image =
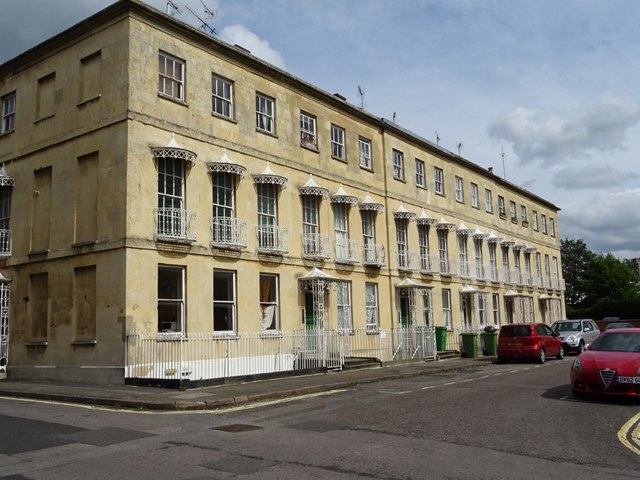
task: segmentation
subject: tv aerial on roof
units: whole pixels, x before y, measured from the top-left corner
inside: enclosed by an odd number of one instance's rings
[[[361,100],[361,104],[360,106],[363,110],[364,108],[364,97],[365,93],[363,89],[360,85],[357,86],[358,94],[359,95]]]
[[[167,15],[173,16],[176,14],[182,14],[182,8],[186,9],[189,12],[200,22],[200,29],[211,35],[217,34],[215,28],[210,25],[209,21],[217,17],[217,11],[210,8],[205,4],[203,0],[200,0],[204,11],[204,15],[200,15],[193,10],[188,4],[179,4],[172,0],[167,0],[167,4],[166,11]]]

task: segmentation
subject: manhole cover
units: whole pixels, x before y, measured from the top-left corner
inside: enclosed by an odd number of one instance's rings
[[[263,428],[258,426],[245,424],[232,424],[216,427],[212,427],[212,429],[217,430],[234,433],[241,432],[256,430]]]

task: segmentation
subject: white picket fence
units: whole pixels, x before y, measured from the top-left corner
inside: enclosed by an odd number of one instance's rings
[[[381,362],[416,359],[436,358],[435,332],[431,327],[409,327],[390,330],[308,330],[227,334],[205,333],[173,334],[130,331],[126,338],[126,354],[125,377],[129,379],[197,381],[316,369],[341,369],[347,357],[371,358]]]

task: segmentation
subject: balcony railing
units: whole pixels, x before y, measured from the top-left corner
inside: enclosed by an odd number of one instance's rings
[[[347,240],[335,240],[335,262],[342,263],[353,264],[359,262],[359,249],[360,243],[356,240],[345,239]]]
[[[377,244],[365,244],[363,248],[363,261],[364,265],[373,266],[377,266],[379,267],[385,265],[385,249],[383,245]]]
[[[488,279],[493,282],[497,282],[499,281],[498,268],[496,264],[494,264],[490,263],[488,269]]]
[[[329,238],[327,235],[316,233],[308,233],[302,235],[302,239],[303,257],[310,259],[325,259],[329,258]]]
[[[398,270],[407,271],[413,271],[418,269],[419,265],[419,256],[417,252],[404,250],[406,251],[398,251],[396,254],[397,266]]]
[[[457,267],[458,265],[456,260],[451,258],[442,257],[438,256],[438,261],[440,269],[440,275],[451,276],[457,273]]]
[[[478,262],[469,262],[469,273],[471,277],[477,280],[483,281],[488,279],[488,266],[482,263]]]
[[[11,230],[5,229],[0,229],[0,257],[9,257],[11,254]]]
[[[154,228],[154,236],[157,240],[161,240],[171,242],[194,242],[196,239],[195,227],[196,219],[196,213],[194,212],[176,208],[157,208],[153,210],[155,223]]]
[[[224,249],[232,249],[236,250],[246,248],[247,244],[247,237],[246,222],[235,218],[223,217],[214,217],[211,221],[211,246]]]
[[[462,278],[471,278],[473,273],[471,265],[469,261],[467,260],[460,260],[459,263],[459,273]]]
[[[435,255],[422,254],[420,257],[420,272],[424,274],[431,274],[439,272],[439,257]]]
[[[266,253],[280,255],[288,252],[288,232],[287,228],[273,225],[258,225],[256,228],[256,232],[258,243],[258,251],[262,253]]]

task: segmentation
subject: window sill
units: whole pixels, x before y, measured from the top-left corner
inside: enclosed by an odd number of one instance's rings
[[[71,245],[73,249],[74,248],[80,248],[88,246],[92,246],[98,243],[97,240],[89,240],[91,241],[86,241],[74,243]]]
[[[375,172],[374,171],[372,167],[366,167],[368,166],[359,165],[360,169],[363,170],[367,171],[371,173]]]
[[[394,180],[404,183],[406,183],[406,180],[404,178],[400,177],[394,175]]]
[[[76,107],[81,108],[87,105],[88,104],[98,100],[101,99],[102,95],[98,94],[94,96],[81,101],[76,104]]]
[[[444,192],[435,191],[435,194],[442,197],[446,197],[445,196]]]
[[[311,151],[315,153],[319,153],[319,150],[317,145],[315,144],[309,144],[301,143],[300,146],[305,149]]]
[[[280,330],[264,330],[260,332],[260,337],[263,338],[278,338],[282,337],[282,334]]]
[[[182,106],[188,107],[189,105],[186,101],[169,95],[158,92],[158,97],[172,102]]]
[[[44,121],[54,117],[55,115],[56,114],[52,113],[39,118],[34,121],[34,124],[38,124]]]
[[[212,337],[215,340],[238,340],[239,336],[238,338],[237,332],[231,331],[222,331],[220,332],[213,332]]]
[[[42,249],[40,250],[34,250],[29,252],[28,255],[31,256],[45,255],[49,253],[50,253],[50,249]]]
[[[9,136],[13,133],[15,132],[15,127],[14,129],[8,130],[0,133],[0,138],[7,136]]]
[[[277,139],[278,137],[276,133],[271,131],[265,130],[258,128],[256,128],[256,132],[272,137]]]
[[[48,345],[48,341],[44,340],[39,341],[35,340],[31,340],[24,343],[25,346],[28,347],[39,347],[46,346]]]
[[[93,339],[94,340],[73,340],[70,345],[77,346],[94,346],[97,344],[97,340]]]
[[[222,114],[217,113],[212,111],[211,114],[212,117],[217,118],[236,124],[238,123],[236,119],[233,117],[229,117]]]
[[[181,341],[185,339],[185,335],[181,332],[158,332],[157,335],[157,340],[160,341]]]
[[[380,329],[377,327],[369,329],[366,330],[366,335],[380,335],[381,333]]]

